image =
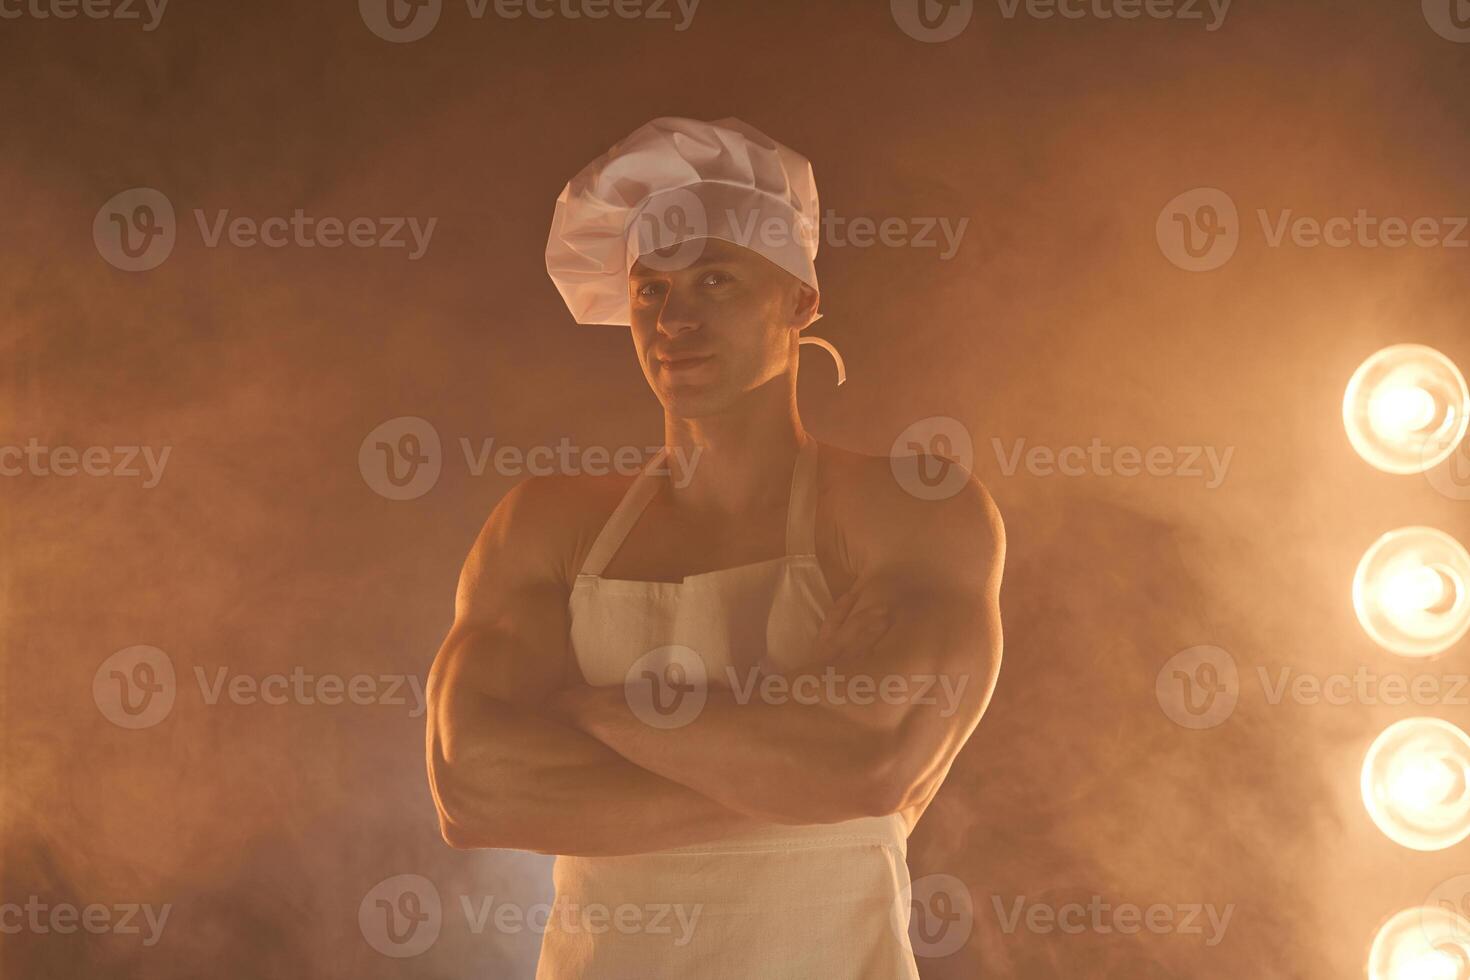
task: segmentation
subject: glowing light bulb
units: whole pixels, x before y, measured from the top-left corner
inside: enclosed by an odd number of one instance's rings
[[[1390,918],[1378,931],[1370,949],[1368,965],[1369,980],[1470,980],[1470,946],[1465,942],[1470,923],[1451,911],[1430,906],[1402,910]]]
[[[1457,782],[1456,773],[1453,767],[1443,759],[1417,757],[1404,760],[1393,768],[1387,780],[1387,795],[1394,805],[1401,809],[1413,811],[1424,810],[1450,801]]]
[[[1470,737],[1457,727],[1441,719],[1422,717],[1406,719],[1390,726],[1376,738],[1365,756],[1360,780],[1363,802],[1373,822],[1391,839],[1404,846],[1427,852],[1447,848],[1470,836]]]
[[[1353,602],[1358,619],[1367,633],[1384,648],[1405,656],[1430,656],[1444,651],[1470,632],[1470,553],[1450,535],[1430,527],[1408,527],[1386,533],[1368,549],[1360,561],[1353,582]]]
[[[1460,965],[1455,955],[1439,950],[1434,950],[1419,955],[1395,967],[1393,975],[1394,980],[1457,980],[1464,975],[1460,971]]]
[[[1400,570],[1388,577],[1380,588],[1380,602],[1397,616],[1428,610],[1440,604],[1444,599],[1451,585],[1437,569],[1421,565]]]
[[[1423,345],[1403,344],[1387,347],[1367,358],[1351,377],[1343,399],[1344,424],[1351,445],[1368,463],[1383,471],[1402,474],[1426,471],[1446,459],[1465,435],[1470,419],[1470,391],[1460,370],[1442,353]]]
[[[1436,419],[1437,407],[1434,396],[1427,390],[1417,385],[1401,385],[1381,388],[1370,396],[1368,406],[1368,419],[1373,431],[1387,439],[1402,439],[1429,426]]]

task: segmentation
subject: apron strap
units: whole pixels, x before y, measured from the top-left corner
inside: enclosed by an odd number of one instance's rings
[[[663,447],[650,460],[629,488],[595,540],[582,566],[580,575],[600,576],[658,489],[655,473],[666,457],[669,448]],[[809,556],[815,554],[816,471],[818,443],[808,436],[799,450],[790,486],[786,527],[786,555],[791,556]]]
[[[650,460],[633,482],[595,540],[582,566],[580,574],[600,576],[658,489],[658,482],[652,477],[666,456],[668,447],[663,447]]]
[[[793,473],[788,506],[786,538],[786,552],[788,556],[807,556],[815,554],[816,471],[818,444],[814,438],[807,436],[800,448]]]

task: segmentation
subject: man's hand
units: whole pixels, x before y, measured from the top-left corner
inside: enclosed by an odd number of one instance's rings
[[[797,665],[783,669],[764,657],[758,664],[761,673],[790,677],[806,671],[819,669],[847,657],[868,652],[893,623],[886,601],[867,588],[868,583],[859,580],[840,597],[827,612],[808,656]]]

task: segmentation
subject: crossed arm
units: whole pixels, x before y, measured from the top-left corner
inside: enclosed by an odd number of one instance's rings
[[[842,521],[858,581],[827,616],[810,665],[779,678],[787,690],[816,696],[777,698],[714,688],[695,720],[671,731],[646,726],[628,707],[622,688],[589,688],[568,670],[566,581],[547,543],[560,490],[533,480],[516,488],[491,515],[462,573],[455,622],[430,675],[427,749],[430,780],[445,840],[456,847],[508,847],[560,854],[633,853],[709,840],[768,823],[820,823],[898,812],[930,799],[984,711],[998,674],[1001,643],[998,597],[1005,539],[997,512],[978,482],[945,501],[916,501],[887,480],[888,492],[856,495]]]

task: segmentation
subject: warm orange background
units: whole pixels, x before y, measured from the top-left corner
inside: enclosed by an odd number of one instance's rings
[[[1357,766],[1368,740],[1406,708],[1268,704],[1255,670],[1467,672],[1467,648],[1418,668],[1374,648],[1354,621],[1348,588],[1358,555],[1379,533],[1402,524],[1432,523],[1470,541],[1467,509],[1418,478],[1381,475],[1354,457],[1341,431],[1340,393],[1357,362],[1388,342],[1428,342],[1470,368],[1470,251],[1267,246],[1254,214],[1449,216],[1470,212],[1470,48],[1432,33],[1416,4],[1238,3],[1214,33],[1195,22],[1006,19],[988,3],[955,41],[923,45],[898,30],[885,2],[703,3],[683,34],[663,22],[472,20],[452,3],[429,38],[392,46],[367,31],[352,3],[173,3],[156,32],[113,21],[0,20],[0,365],[0,444],[173,446],[160,486],[116,478],[4,477],[3,901],[174,903],[162,943],[144,950],[134,936],[4,936],[0,956],[5,977],[530,977],[538,937],[468,933],[456,897],[548,898],[547,860],[502,852],[455,853],[441,844],[423,773],[422,720],[397,707],[204,705],[191,671],[424,673],[449,622],[457,567],[477,528],[513,479],[468,475],[456,441],[621,446],[657,442],[660,418],[621,329],[574,326],[541,265],[552,202],[567,177],[615,140],[656,114],[743,118],[812,158],[824,207],[845,215],[970,218],[959,254],[944,263],[934,249],[828,248],[818,258],[826,316],[815,329],[842,347],[850,380],[838,390],[823,353],[803,347],[802,417],[819,439],[878,454],[912,421],[941,413],[964,421],[1009,531],[1005,664],[994,704],[910,846],[913,874],[945,871],[968,882],[978,911],[975,936],[961,954],[921,964],[927,977],[1334,978],[1357,976],[1379,921],[1470,866],[1470,843],[1432,855],[1399,849],[1371,828],[1357,799]],[[429,252],[203,247],[191,209],[264,217],[303,207],[312,215],[438,217]],[[1206,949],[1200,937],[1004,934],[991,899],[1060,902],[1097,893],[1114,902],[1236,905],[1224,942]],[[1227,481],[1212,491],[1196,479],[1004,475],[991,442],[1084,446],[1095,436],[1110,444],[1236,447]],[[1240,708],[1220,729],[1192,733],[1170,723],[1154,701],[1154,674],[1175,651],[1206,642],[1231,650],[1244,674]],[[433,878],[448,904],[441,940],[418,960],[384,959],[357,932],[357,902],[377,880],[408,872]],[[158,727],[131,733],[106,722],[90,699],[93,672],[111,652],[137,643],[162,647],[181,673],[179,704]],[[90,238],[93,214],[115,192],[142,184],[167,193],[180,215],[178,247],[157,270],[128,274],[103,263]],[[357,470],[358,443],[381,421],[404,414],[430,419],[446,442],[445,474],[426,497],[395,503],[372,493]],[[1189,274],[1165,261],[1153,233],[1164,202],[1199,185],[1228,190],[1243,216],[1240,251],[1219,271]],[[1467,723],[1464,706],[1428,712]]]

